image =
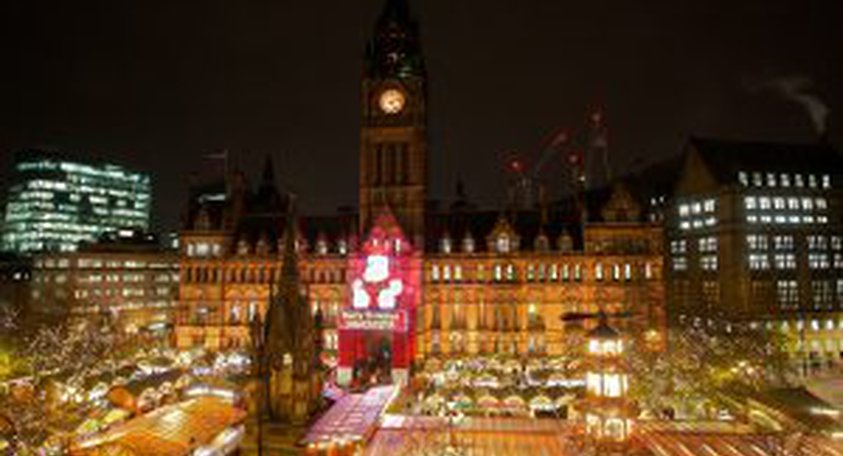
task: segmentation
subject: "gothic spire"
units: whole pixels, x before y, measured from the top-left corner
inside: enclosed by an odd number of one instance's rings
[[[298,266],[298,259],[296,249],[296,233],[295,226],[296,220],[294,202],[291,197],[290,205],[287,213],[283,237],[284,245],[282,253],[282,263],[280,277],[274,276],[270,279],[269,303],[267,313],[265,331],[265,341],[269,357],[275,356],[293,349],[295,323],[297,311],[296,307],[300,302]]]
[[[275,173],[273,161],[271,155],[267,154],[265,161],[264,166],[261,177],[261,186],[268,186],[275,187]]]
[[[425,73],[424,61],[421,50],[418,27],[410,11],[408,0],[387,0],[377,22],[374,37],[366,49],[366,69],[367,77],[374,78],[395,78],[424,77]]]

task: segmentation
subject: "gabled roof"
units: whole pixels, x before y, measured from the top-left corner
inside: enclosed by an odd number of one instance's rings
[[[724,184],[736,182],[738,171],[750,172],[754,171],[792,173],[796,172],[807,173],[843,174],[843,157],[827,143],[789,143],[712,139],[691,137],[688,142],[688,149],[696,152],[717,181]]]

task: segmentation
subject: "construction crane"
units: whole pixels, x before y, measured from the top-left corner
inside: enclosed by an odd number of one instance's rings
[[[561,191],[565,193],[582,194],[589,183],[589,163],[599,159],[598,163],[603,169],[603,176],[607,182],[610,178],[608,153],[607,128],[602,110],[596,110],[589,116],[586,127],[578,132],[572,132],[565,128],[556,129],[543,141],[535,164],[530,167],[525,156],[517,153],[510,153],[504,158],[507,175],[511,177],[508,187],[512,204],[528,207],[537,203],[541,204],[545,190],[541,182],[542,172],[554,157],[561,155],[564,159],[563,169],[569,171],[568,179],[562,179],[563,187]]]

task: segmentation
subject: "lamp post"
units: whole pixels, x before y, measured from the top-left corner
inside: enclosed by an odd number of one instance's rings
[[[588,370],[586,376],[586,394],[583,403],[586,437],[592,442],[599,453],[626,453],[633,422],[632,407],[627,395],[628,389],[628,375],[623,360],[624,341],[618,331],[609,326],[606,314],[601,312],[597,315],[598,325],[587,334],[588,352]]]

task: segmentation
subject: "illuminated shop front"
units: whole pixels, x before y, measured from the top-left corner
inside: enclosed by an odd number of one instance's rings
[[[420,272],[420,261],[391,214],[385,212],[376,221],[368,238],[357,254],[349,259],[348,276],[349,298],[339,316],[339,358],[338,381],[341,385],[390,382],[405,383],[409,375],[409,370],[415,351],[415,312],[418,296]]]

